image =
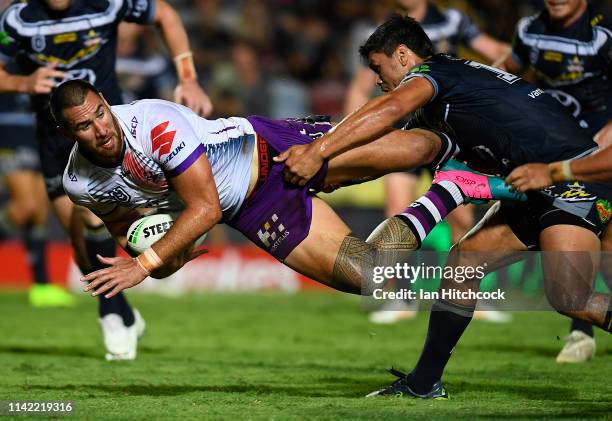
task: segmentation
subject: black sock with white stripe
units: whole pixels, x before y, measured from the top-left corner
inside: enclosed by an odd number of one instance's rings
[[[413,391],[420,394],[426,394],[430,392],[435,382],[439,381],[457,343],[472,319],[473,313],[473,308],[464,307],[458,304],[443,300],[438,300],[432,305],[427,336],[421,355],[415,367],[408,377],[408,383]]]
[[[449,214],[453,210],[464,203],[464,198],[460,190],[456,185],[449,181],[444,181],[432,185],[427,193],[418,199],[397,216],[404,221],[415,235],[419,241],[419,247],[428,234],[433,230],[435,226]]]

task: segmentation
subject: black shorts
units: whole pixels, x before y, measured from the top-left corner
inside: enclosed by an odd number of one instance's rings
[[[570,225],[582,227],[591,231],[600,238],[612,218],[612,184],[565,182],[550,187],[541,192],[530,193],[528,202],[502,202],[501,211],[515,235],[531,250],[539,250],[539,234],[546,228],[556,225]]]
[[[62,179],[64,171],[67,165],[74,141],[67,138],[58,131],[56,124],[44,119],[39,119],[36,130],[38,144],[38,148],[42,171],[48,196],[51,201],[66,194],[62,185]]]
[[[35,128],[33,120],[31,124],[9,125],[0,125],[0,172],[5,175],[17,171],[40,171],[40,166],[36,143]]]

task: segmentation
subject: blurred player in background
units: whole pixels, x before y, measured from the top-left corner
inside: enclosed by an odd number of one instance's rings
[[[453,8],[442,9],[427,0],[395,0],[396,13],[411,17],[419,22],[433,43],[436,53],[443,53],[457,56],[461,45],[493,62],[503,57],[510,51],[510,46],[480,31],[465,13]],[[419,182],[423,169],[418,169],[413,172],[390,174],[385,177],[385,213],[388,218],[402,211],[407,203],[411,203],[416,199]],[[376,86],[377,76],[373,71],[363,64],[359,64],[349,88],[345,104],[345,114],[349,114],[362,105],[370,98]],[[390,323],[416,316],[415,306],[397,301],[390,303],[390,307],[373,312],[369,318],[374,323]],[[461,206],[451,213],[447,220],[451,228],[451,240],[454,245],[474,223],[473,210],[472,206]],[[495,311],[477,313],[478,318],[494,320],[506,320],[505,315]],[[359,43],[360,46],[377,27],[373,26],[369,32]],[[429,175],[433,177],[433,172],[429,170]]]
[[[30,94],[37,121],[37,137],[42,168],[49,198],[61,224],[71,237],[75,258],[81,270],[86,274],[101,267],[95,254],[114,255],[116,246],[100,219],[83,208],[75,208],[63,191],[61,180],[73,142],[60,134],[49,112],[48,103],[49,95],[60,80],[69,79],[85,79],[98,86],[108,101],[114,104],[123,102],[115,71],[118,24],[123,21],[145,24],[156,24],[174,59],[178,78],[174,99],[192,108],[198,113],[207,114],[211,111],[211,104],[207,96],[199,87],[187,36],[178,14],[164,0],[113,1],[34,0],[26,3],[16,1],[0,15],[0,92],[20,92]],[[144,322],[137,311],[133,311],[122,294],[110,300],[100,297],[99,313],[108,359],[133,359],[136,354],[137,338],[144,330]],[[16,58],[18,68],[16,73],[9,73],[4,64],[12,57]],[[83,224],[86,228],[83,240]]]
[[[521,75],[559,100],[579,120],[580,124],[602,149],[612,143],[612,34],[609,23],[584,0],[544,0],[545,9],[533,16],[524,18],[518,23],[513,42],[512,54],[507,58],[501,67],[513,73]],[[575,363],[589,361],[595,355],[595,343],[592,325],[573,319],[569,334],[566,338],[566,343],[556,360],[561,363]],[[603,244],[604,249],[612,251],[612,244]]]
[[[35,122],[27,95],[13,95],[5,94],[0,96],[0,126],[2,133],[0,140],[0,173],[3,177],[9,194],[9,204],[0,211],[0,238],[19,233],[22,237],[26,249],[28,261],[31,268],[34,282],[29,291],[29,303],[35,307],[71,306],[75,303],[74,297],[62,288],[49,283],[46,261],[48,203],[41,174],[35,139]]]

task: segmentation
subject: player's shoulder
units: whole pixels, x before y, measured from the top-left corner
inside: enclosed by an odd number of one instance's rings
[[[590,18],[589,22],[596,34],[600,34],[608,38],[612,38],[612,19],[607,15],[603,13],[593,10],[591,10]]]
[[[519,38],[523,38],[528,35],[541,34],[545,32],[545,20],[543,15],[543,11],[532,15],[521,18],[518,22],[516,27],[517,31],[516,32]]]
[[[5,31],[15,27],[17,21],[23,21],[25,17],[30,15],[33,13],[28,9],[32,9],[31,5],[27,2],[19,1],[14,1],[0,13],[0,30]]]
[[[465,12],[453,7],[448,7],[443,9],[439,9],[441,14],[445,17],[447,21],[454,22],[459,22],[463,20],[470,20],[469,16]]]

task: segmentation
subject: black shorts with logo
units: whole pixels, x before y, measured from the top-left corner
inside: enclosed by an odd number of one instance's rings
[[[539,233],[550,226],[559,225],[570,225],[582,227],[591,231],[600,238],[612,218],[612,184],[592,183],[586,183],[571,181],[556,184],[541,191],[529,193],[527,202],[502,202],[501,212],[517,237],[531,250],[539,249]]]

